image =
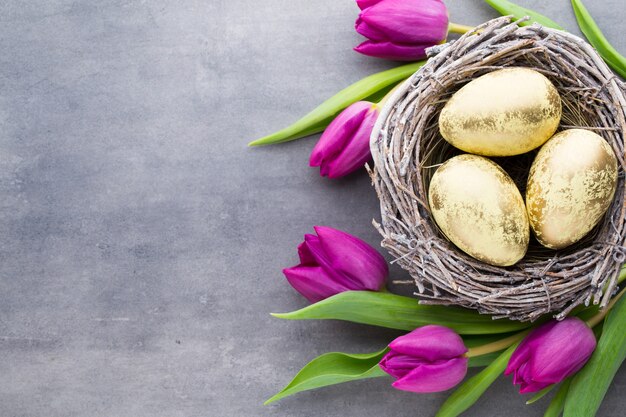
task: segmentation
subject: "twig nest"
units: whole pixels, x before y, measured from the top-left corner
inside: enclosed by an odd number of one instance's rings
[[[625,241],[624,170],[624,134],[626,122],[626,100],[622,84],[591,46],[579,38],[567,33],[535,25],[520,27],[507,16],[489,21],[457,40],[431,49],[432,58],[396,91],[382,110],[371,137],[371,148],[375,164],[370,173],[381,203],[381,221],[375,224],[383,238],[382,245],[415,280],[417,292],[423,303],[460,305],[499,317],[530,321],[550,312],[563,319],[576,305],[594,303],[605,307],[614,291],[621,265],[626,259]],[[580,241],[563,249],[555,250],[542,246],[532,235],[525,256],[511,266],[477,260],[460,250],[434,221],[437,210],[433,202],[429,203],[428,192],[435,172],[446,161],[462,153],[443,138],[439,128],[439,116],[451,96],[473,80],[502,68],[531,68],[546,77],[561,97],[562,115],[556,132],[579,128],[597,133],[616,156],[617,174],[614,196],[606,199],[608,211]],[[537,150],[519,155],[492,159],[512,178],[521,195],[525,195],[529,171]]]

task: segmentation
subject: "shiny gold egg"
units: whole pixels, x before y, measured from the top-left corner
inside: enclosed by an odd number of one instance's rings
[[[432,178],[429,188],[429,202],[433,218],[443,233],[460,249],[478,260],[497,266],[509,266],[514,264],[524,256],[527,250],[530,235],[528,219],[522,196],[510,176],[495,163],[484,157],[465,154],[450,159],[437,169]]]
[[[618,172],[617,159],[610,145],[600,136],[590,131],[581,129],[570,129],[554,135],[540,150],[532,164],[528,180],[526,194],[526,203],[530,224],[539,242],[548,248],[560,249],[575,243],[589,233],[601,219],[611,203],[616,189]]]
[[[466,152],[488,156],[511,156],[528,152],[542,145],[555,133],[560,121],[562,108],[560,96],[552,83],[542,73],[526,68],[512,67],[491,72],[479,77],[465,85],[450,98],[440,113],[439,120],[440,133],[450,144]]]

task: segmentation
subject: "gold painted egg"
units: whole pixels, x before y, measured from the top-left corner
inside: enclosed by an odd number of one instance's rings
[[[618,172],[617,159],[610,145],[600,136],[590,131],[581,129],[570,129],[554,135],[540,150],[532,164],[527,184],[526,203],[530,224],[539,242],[548,248],[559,249],[566,247],[580,240],[596,226],[611,204],[616,188]]]
[[[528,152],[542,145],[554,134],[560,122],[562,109],[560,96],[552,83],[542,73],[526,68],[512,67],[491,72],[477,78],[465,85],[450,98],[440,113],[439,120],[440,133],[450,144],[466,152],[488,156],[511,156]]]
[[[495,163],[488,159],[480,156],[465,154],[450,159],[437,169],[431,180],[429,188],[429,202],[433,218],[443,233],[460,249],[474,258],[492,265],[501,266],[512,266],[525,255],[529,241],[529,225],[523,199],[519,191],[510,176]]]

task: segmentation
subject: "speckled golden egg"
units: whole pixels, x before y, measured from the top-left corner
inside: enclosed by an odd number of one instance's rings
[[[570,129],[554,135],[540,150],[532,164],[528,180],[526,195],[526,203],[530,224],[539,242],[548,248],[560,249],[575,243],[589,233],[601,219],[611,203],[616,189],[618,170],[616,156],[608,143],[600,136],[590,131],[581,129]]]
[[[528,152],[542,145],[553,135],[559,124],[561,116],[561,99],[554,85],[542,74],[531,69],[514,67],[494,71],[479,77],[465,85],[450,98],[440,113],[439,124],[441,135],[452,145],[466,152],[488,156],[511,156]]]
[[[508,174],[495,163],[484,157],[466,154],[452,158],[439,167],[433,176],[429,188],[429,202],[433,218],[444,234],[459,248],[474,258],[492,265],[501,266],[512,266],[526,254],[530,233],[526,210],[521,194]]]

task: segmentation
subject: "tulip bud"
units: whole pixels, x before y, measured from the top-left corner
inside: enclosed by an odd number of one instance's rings
[[[301,264],[282,270],[288,281],[298,291],[311,302],[316,302],[345,291],[356,290],[378,291],[383,286],[388,273],[388,267],[383,257],[373,248],[362,240],[342,231],[328,227],[320,226],[314,226],[317,236],[309,234],[305,235],[305,241],[297,247]]]
[[[369,143],[369,139],[379,112],[375,104],[363,101],[359,101],[351,105],[344,110],[331,122],[322,135],[313,150],[310,157],[310,167],[320,166],[320,175],[335,178],[344,176],[362,167],[371,157]]]
[[[520,344],[514,352],[505,371],[505,376],[514,373],[513,381],[515,385],[520,384],[520,393],[527,393],[540,391],[548,386],[559,382],[580,370],[590,357],[596,347],[596,340],[592,330],[581,319],[574,317],[568,317],[561,321],[553,320],[541,325],[532,331]]]
[[[426,49],[442,42],[446,39],[448,31],[448,13],[445,4],[439,0],[356,0],[362,10],[355,24],[356,31],[369,39],[354,48],[357,52],[371,56],[395,60],[412,61],[424,58]]]
[[[434,325],[426,325],[394,340],[389,346],[390,352],[385,355],[379,364],[381,369],[396,379],[392,386],[400,390],[422,393],[445,391],[460,383],[466,374],[468,366],[468,358],[463,355],[468,351],[460,336],[450,329],[442,326]]]

